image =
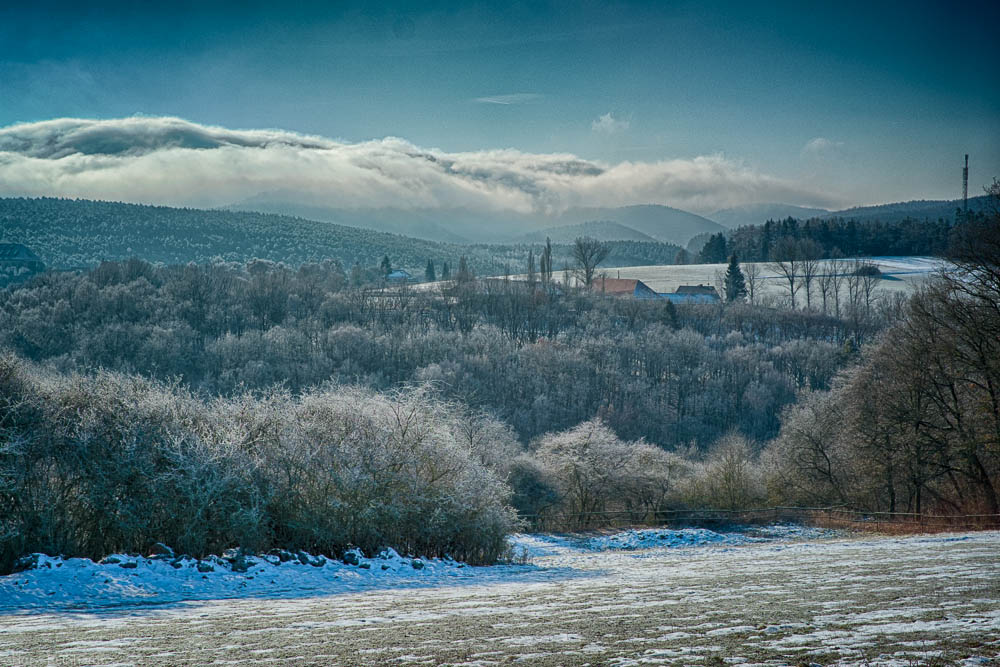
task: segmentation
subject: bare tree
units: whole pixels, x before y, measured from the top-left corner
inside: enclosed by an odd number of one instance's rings
[[[796,294],[801,288],[800,276],[801,272],[801,264],[799,256],[799,245],[793,238],[785,237],[779,241],[772,254],[772,260],[769,264],[770,268],[780,275],[786,283],[784,286],[789,295],[791,308],[794,310],[796,306]]]
[[[799,242],[798,252],[800,260],[802,283],[805,289],[807,305],[807,310],[811,310],[811,303],[812,285],[821,268],[820,258],[822,254],[822,248],[817,242],[811,239],[804,239]]]
[[[546,244],[540,257],[540,278],[543,285],[546,286],[552,281],[553,268],[552,261],[552,251],[550,238],[546,237]]]
[[[755,262],[742,265],[742,270],[747,291],[747,295],[751,304],[756,304],[757,297],[759,296],[758,292],[761,286],[762,279],[761,275],[762,271],[760,263]]]
[[[832,295],[834,303],[834,314],[838,319],[841,315],[840,298],[842,287],[847,269],[847,265],[846,260],[842,259],[840,251],[835,248],[831,255],[833,259],[829,262],[827,272],[829,276]]]
[[[591,287],[598,264],[607,257],[610,248],[607,244],[590,237],[577,237],[574,243],[573,254],[576,265],[576,272],[583,282],[585,287]]]

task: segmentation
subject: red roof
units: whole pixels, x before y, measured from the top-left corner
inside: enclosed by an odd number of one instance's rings
[[[629,294],[634,294],[636,287],[639,281],[636,279],[604,278],[598,277],[593,280],[591,287],[593,291],[614,295]]]

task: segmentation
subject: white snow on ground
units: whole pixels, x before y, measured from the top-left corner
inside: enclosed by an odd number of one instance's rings
[[[357,566],[323,561],[321,565],[255,562],[242,574],[214,559],[214,573],[143,558],[101,565],[46,559],[47,566],[0,579],[0,642],[0,665],[89,664],[191,665],[272,662],[299,664],[507,664],[519,662],[553,664],[807,664],[911,667],[917,664],[991,665],[1000,658],[1000,532],[895,537],[815,532],[786,526],[761,529],[733,529],[650,549],[591,549],[596,544],[632,544],[631,531],[616,535],[522,535],[512,542],[536,553],[530,566],[463,567],[449,561],[427,561],[415,570],[412,557],[359,558]],[[77,598],[58,590],[59,584],[76,587]],[[150,606],[170,599],[203,601]]]
[[[113,607],[128,604],[158,604],[182,601],[251,597],[279,597],[350,592],[374,588],[402,588],[439,586],[471,579],[497,578],[514,569],[525,570],[524,564],[473,568],[452,560],[403,557],[389,548],[371,559],[355,550],[347,559],[357,564],[306,554],[283,562],[277,555],[248,556],[246,572],[234,571],[231,553],[229,558],[212,557],[201,560],[112,555],[97,563],[85,558],[61,558],[38,554],[35,568],[0,578],[0,611],[24,609]],[[711,546],[736,546],[765,542],[784,542],[831,537],[836,533],[798,526],[776,525],[719,532],[705,529],[644,529],[597,536],[536,534],[517,534],[509,537],[515,559],[522,561],[544,557],[619,550],[631,551]]]
[[[471,568],[452,560],[402,557],[391,548],[372,558],[367,558],[355,550],[357,565],[303,553],[303,558],[282,562],[278,556],[249,556],[246,561],[249,566],[245,572],[234,571],[231,561],[217,556],[199,560],[188,558],[180,561],[115,554],[98,563],[84,558],[63,558],[40,555],[35,568],[0,578],[0,612],[22,609],[110,607],[129,604],[157,604],[191,600],[204,600],[247,597],[283,597],[350,592],[372,588],[433,586],[481,575],[484,569],[498,574],[509,567]]]
[[[763,542],[813,540],[834,538],[842,533],[833,530],[785,524],[776,524],[771,526],[753,527],[734,527],[726,531],[718,532],[702,528],[670,529],[635,529],[611,534],[587,537],[578,535],[517,534],[509,538],[517,556],[522,554],[530,558],[548,556],[576,551],[588,551],[595,552],[621,550],[627,551],[653,549],[708,546],[738,546]]]

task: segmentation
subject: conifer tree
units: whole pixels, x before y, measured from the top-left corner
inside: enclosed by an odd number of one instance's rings
[[[727,301],[741,301],[745,300],[747,293],[746,283],[735,253],[729,256],[729,264],[724,279],[724,290]]]
[[[426,268],[425,269],[425,280],[428,282],[436,282],[436,274],[434,264],[432,260],[428,259]]]

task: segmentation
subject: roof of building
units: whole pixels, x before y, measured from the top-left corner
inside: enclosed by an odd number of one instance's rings
[[[700,284],[698,285],[682,285],[677,288],[676,293],[677,294],[708,295],[719,296],[715,288],[716,287]]]
[[[404,270],[400,269],[396,269],[389,273],[386,277],[388,279],[408,279],[412,277],[410,273]]]
[[[607,294],[633,294],[641,281],[634,279],[608,278],[598,277],[593,280],[591,287],[593,291],[601,292]]]

